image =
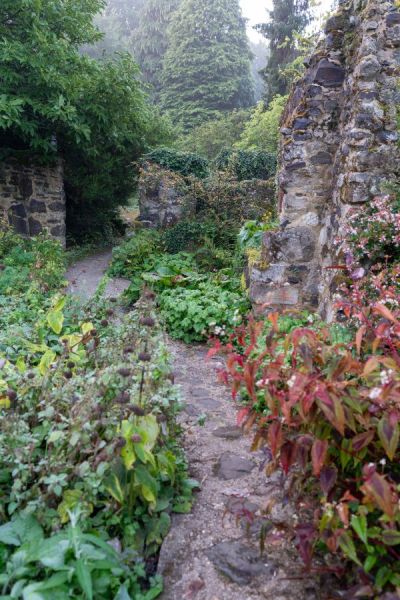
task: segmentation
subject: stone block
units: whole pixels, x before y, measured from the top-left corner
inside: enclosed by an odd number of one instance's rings
[[[47,207],[45,202],[34,199],[32,199],[29,205],[29,209],[31,213],[46,213],[47,211]]]
[[[32,217],[29,217],[28,221],[29,225],[29,235],[34,236],[38,235],[39,234],[43,231],[43,227],[40,221]]]
[[[298,227],[292,227],[275,234],[271,241],[273,254],[277,257],[278,262],[285,262],[289,264],[298,263],[305,263],[313,259],[315,251],[315,234],[312,227],[300,226]]]
[[[342,87],[345,77],[345,71],[343,67],[326,59],[322,59],[319,63],[317,69],[314,79],[315,83],[317,83],[325,87]]]

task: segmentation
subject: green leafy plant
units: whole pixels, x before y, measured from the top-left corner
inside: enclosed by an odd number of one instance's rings
[[[178,173],[184,177],[193,176],[203,180],[209,173],[209,165],[207,159],[193,153],[183,152],[170,148],[158,148],[145,155],[144,160],[155,163],[164,168]]]
[[[220,170],[226,170],[232,173],[239,181],[255,179],[262,179],[266,180],[274,176],[276,169],[276,156],[275,154],[259,150],[240,150],[226,149],[219,154],[215,161],[216,168]]]
[[[212,336],[219,336],[223,338],[226,334],[228,329],[233,327],[241,321],[242,316],[248,309],[248,302],[239,294],[228,290],[212,282],[199,283],[196,289],[176,289],[163,291],[158,298],[161,312],[171,336],[186,342],[201,342]]]

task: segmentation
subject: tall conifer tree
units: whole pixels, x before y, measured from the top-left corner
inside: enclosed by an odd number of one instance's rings
[[[174,121],[179,124],[186,130],[216,116],[221,112],[251,106],[254,101],[253,83],[250,69],[251,57],[246,30],[246,23],[237,0],[181,0],[181,4],[173,16],[169,30],[169,46],[165,56],[162,80],[163,90],[161,96],[163,107],[169,111]]]
[[[146,0],[140,16],[139,26],[135,33],[134,48],[134,54],[141,68],[143,75],[145,81],[150,84],[152,88],[154,101],[158,103],[161,86],[161,79],[164,57],[168,47],[168,27],[175,10],[177,9],[180,0]]]
[[[269,22],[260,25],[256,28],[269,40],[270,51],[270,55],[267,66],[263,72],[266,84],[266,99],[267,103],[271,101],[274,96],[278,94],[286,94],[287,90],[287,82],[281,73],[282,68],[292,62],[298,55],[295,43],[295,33],[302,33],[311,20],[310,9],[310,0],[273,0],[273,8],[269,13],[270,18]]]

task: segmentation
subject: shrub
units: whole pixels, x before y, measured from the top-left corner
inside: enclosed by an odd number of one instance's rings
[[[365,267],[374,266],[382,267],[386,265],[400,262],[400,198],[392,195],[378,197],[360,209],[353,209],[346,220],[346,225],[341,235],[347,237],[344,249],[348,256],[347,260],[354,260]]]
[[[182,152],[169,148],[159,148],[145,155],[144,160],[156,163],[162,167],[180,174],[185,177],[192,176],[202,179],[206,178],[209,173],[209,165],[207,159],[193,153]]]
[[[183,340],[187,343],[204,341],[213,335],[224,337],[228,328],[232,328],[241,321],[242,316],[249,308],[248,302],[238,293],[232,292],[212,282],[212,281],[200,283],[195,289],[178,288],[162,292],[158,298],[161,314],[172,337]]]
[[[113,250],[113,256],[109,271],[109,275],[131,278],[136,276],[146,269],[147,265],[152,265],[154,262],[154,257],[159,255],[162,248],[161,243],[161,236],[158,231],[150,229],[142,230],[135,234]]]
[[[361,585],[352,591],[366,597],[373,597],[384,590],[395,590],[400,584],[400,522],[398,448],[400,435],[398,401],[400,390],[400,323],[399,296],[395,286],[390,287],[383,283],[384,277],[373,278],[377,297],[372,303],[363,283],[355,283],[352,291],[339,305],[353,331],[352,343],[337,343],[337,333],[332,337],[327,327],[296,327],[288,334],[279,329],[280,317],[274,313],[268,316],[269,332],[266,336],[265,324],[251,319],[247,327],[239,329],[224,349],[228,354],[225,379],[231,383],[234,396],[239,398],[243,406],[238,415],[239,423],[257,427],[252,449],[259,449],[268,446],[271,454],[269,469],[282,468],[286,475],[291,474],[296,483],[291,489],[299,491],[310,485],[311,476],[319,487],[320,508],[315,505],[315,522],[300,524],[297,530],[299,550],[306,564],[310,569],[314,549],[321,548],[343,556],[356,565],[361,577]],[[338,574],[345,574],[339,556],[334,568]]]
[[[260,150],[277,155],[276,154],[278,150],[278,143],[281,117],[287,101],[287,96],[276,96],[267,107],[262,101],[256,107],[251,117],[247,123],[239,141],[236,145],[237,148],[243,150]]]
[[[215,162],[217,169],[230,171],[239,181],[255,179],[262,179],[266,180],[274,176],[276,169],[276,155],[267,152],[256,150],[225,150],[220,153]]]
[[[239,140],[249,118],[249,110],[236,110],[228,113],[222,113],[218,118],[205,122],[191,130],[178,141],[177,145],[180,150],[194,152],[206,157],[212,162],[224,148],[231,147]]]

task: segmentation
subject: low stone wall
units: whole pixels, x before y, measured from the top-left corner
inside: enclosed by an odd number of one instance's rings
[[[251,275],[250,296],[257,310],[267,306],[317,309],[328,319],[333,318],[331,297],[335,289],[334,271],[328,268],[338,262],[338,251],[334,242],[352,206],[368,202],[375,196],[385,193],[383,183],[399,176],[400,150],[398,139],[397,108],[400,103],[399,79],[400,67],[400,17],[395,0],[341,0],[337,13],[327,21],[325,38],[308,61],[305,75],[292,92],[282,121],[278,185],[279,207],[281,227],[277,233],[266,233],[263,246],[263,268],[254,268]]]
[[[205,181],[193,178],[185,178],[176,173],[170,171],[153,164],[146,163],[142,169],[139,181],[139,197],[140,219],[143,223],[151,227],[164,229],[170,227],[183,220],[196,218],[196,214],[204,210],[211,209],[217,212],[229,214],[233,221],[254,220],[261,218],[267,212],[274,213],[276,189],[275,180],[256,180],[238,181],[230,178],[224,174],[217,174],[213,177]]]
[[[34,236],[46,230],[52,236],[65,245],[65,227],[66,211],[63,178],[63,169],[61,164],[51,167],[42,167],[22,165],[15,161],[0,162],[0,209],[18,234],[29,236]]]
[[[190,187],[183,177],[178,174],[162,168],[151,163],[145,163],[141,171],[139,182],[139,199],[140,219],[145,225],[155,228],[168,228],[183,220],[194,216],[196,208],[196,200],[195,196],[190,194]]]

